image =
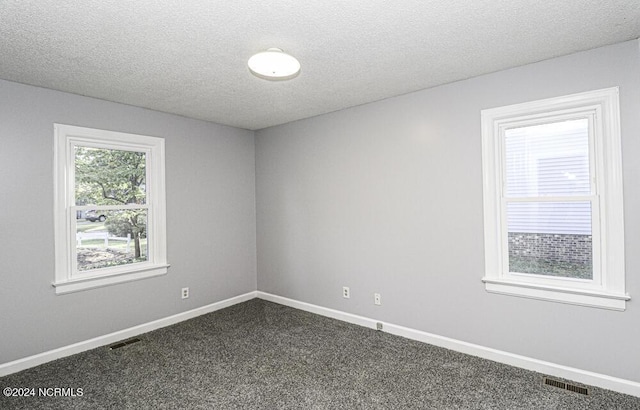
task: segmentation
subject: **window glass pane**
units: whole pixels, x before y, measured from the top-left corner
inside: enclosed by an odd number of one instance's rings
[[[589,168],[589,141],[588,134],[589,122],[587,118],[511,129],[505,131],[506,179],[506,197],[557,196],[591,195]]]
[[[85,271],[108,267],[137,263],[147,261],[147,209],[109,210],[98,210],[94,210],[81,212],[81,218],[77,222],[76,242],[77,260],[77,271]]]
[[[509,258],[509,272],[523,273],[586,279],[593,279],[591,216],[591,202],[513,202],[507,204],[508,244]]]
[[[146,204],[146,153],[140,152],[75,146],[75,195],[76,205],[107,205]]]

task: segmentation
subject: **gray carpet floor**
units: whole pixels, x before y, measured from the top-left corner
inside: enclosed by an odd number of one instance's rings
[[[591,387],[588,396],[544,385],[540,374],[474,357],[260,300],[255,299],[247,302],[139,336],[142,341],[114,350],[102,347],[0,378],[0,387],[45,387],[82,388],[82,397],[0,397],[0,409],[366,409],[640,409],[640,398]]]

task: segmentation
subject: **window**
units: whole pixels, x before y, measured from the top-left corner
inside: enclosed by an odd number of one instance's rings
[[[55,256],[56,260],[54,285],[57,294],[61,294],[160,275],[167,272],[166,250],[164,166],[164,140],[160,138],[128,134],[59,124],[55,124],[55,149],[54,162],[55,206],[54,214],[55,234]]]
[[[485,287],[492,292],[624,311],[629,296],[625,293],[624,245],[621,145],[619,118],[618,88],[601,90],[482,111],[483,175],[485,238]]]

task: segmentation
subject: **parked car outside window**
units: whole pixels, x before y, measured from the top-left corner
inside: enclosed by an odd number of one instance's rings
[[[89,221],[94,222],[98,221],[103,222],[106,220],[106,216],[103,214],[99,214],[94,210],[88,210],[85,215],[85,219]]]

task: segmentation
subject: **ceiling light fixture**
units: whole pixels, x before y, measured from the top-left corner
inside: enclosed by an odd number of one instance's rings
[[[252,74],[263,79],[275,81],[292,79],[298,75],[301,67],[299,61],[294,57],[284,52],[278,48],[270,48],[265,51],[260,52],[252,56],[248,61],[248,66]]]

